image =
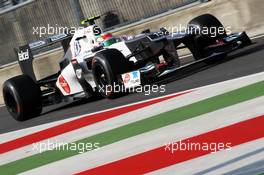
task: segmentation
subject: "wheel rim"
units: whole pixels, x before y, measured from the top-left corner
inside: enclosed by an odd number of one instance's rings
[[[100,89],[100,90],[104,90],[104,94],[106,90],[106,88],[109,84],[109,82],[107,78],[107,76],[103,67],[99,65],[98,64],[95,68],[95,78],[98,85]]]

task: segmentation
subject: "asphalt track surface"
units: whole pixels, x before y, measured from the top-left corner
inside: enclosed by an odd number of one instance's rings
[[[60,120],[65,119],[106,109],[140,101],[177,92],[199,87],[215,83],[240,77],[264,71],[264,37],[253,40],[254,44],[250,46],[231,53],[228,57],[219,61],[215,61],[211,63],[200,63],[183,70],[175,72],[174,74],[166,78],[159,83],[166,85],[166,89],[165,93],[153,93],[149,95],[144,95],[144,93],[136,93],[125,95],[116,99],[111,100],[109,99],[91,99],[87,101],[76,102],[49,107],[44,109],[42,115],[36,118],[23,122],[16,121],[10,116],[5,107],[0,107],[0,134],[34,126]],[[193,58],[186,58],[185,61],[188,61]]]

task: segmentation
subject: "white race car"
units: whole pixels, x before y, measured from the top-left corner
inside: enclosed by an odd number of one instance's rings
[[[35,117],[41,114],[43,106],[59,103],[65,100],[73,99],[88,98],[97,93],[104,97],[111,98],[115,97],[119,93],[113,90],[117,86],[121,89],[129,89],[141,85],[153,83],[163,76],[187,66],[182,65],[178,57],[177,50],[185,48],[189,49],[194,58],[193,64],[210,59],[219,59],[225,57],[229,52],[251,44],[251,41],[245,32],[235,33],[227,35],[225,30],[213,36],[209,34],[204,34],[197,32],[204,28],[223,28],[223,25],[213,16],[209,14],[205,14],[197,17],[189,22],[188,29],[185,33],[170,33],[164,27],[156,32],[151,32],[147,29],[137,36],[131,37],[115,37],[108,33],[103,33],[101,28],[93,22],[100,17],[99,16],[86,19],[82,23],[89,23],[89,26],[79,30],[73,35],[61,34],[39,41],[22,46],[17,49],[18,60],[23,74],[12,78],[8,80],[4,83],[3,90],[4,101],[9,112],[16,120],[21,121]],[[32,64],[33,58],[33,53],[37,50],[42,49],[56,43],[61,43],[63,47],[65,54],[60,63],[61,70],[57,73],[40,80],[36,80]]]

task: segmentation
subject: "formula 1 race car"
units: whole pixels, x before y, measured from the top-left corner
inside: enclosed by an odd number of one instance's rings
[[[204,14],[193,19],[189,22],[186,32],[181,32],[173,33],[163,28],[156,32],[146,30],[134,37],[128,36],[122,36],[118,37],[108,33],[103,33],[101,28],[96,25],[94,21],[100,17],[98,16],[83,20],[82,24],[90,23],[88,26],[76,31],[73,36],[69,34],[61,34],[53,36],[47,39],[31,43],[20,47],[16,50],[20,67],[24,74],[12,78],[6,81],[3,86],[3,95],[6,106],[11,115],[18,121],[26,120],[40,115],[44,106],[55,104],[71,99],[79,99],[92,97],[96,93],[107,98],[113,98],[119,93],[113,90],[115,86],[119,86],[125,89],[133,88],[141,85],[153,83],[159,78],[167,74],[182,68],[187,65],[182,65],[178,56],[177,50],[187,48],[193,55],[195,63],[214,58],[223,58],[230,52],[251,44],[251,41],[245,32],[235,33],[228,35],[223,26],[218,19],[209,14]],[[40,80],[36,80],[32,64],[34,51],[41,49],[56,43],[61,43],[65,53],[64,57],[60,62],[60,72]],[[222,29],[214,35],[200,31],[205,28],[209,29],[211,28]]]

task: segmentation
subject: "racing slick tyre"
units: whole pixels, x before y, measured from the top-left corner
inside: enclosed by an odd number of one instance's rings
[[[6,81],[3,86],[3,93],[4,101],[6,105],[7,109],[13,118],[18,121],[23,121],[37,116],[41,114],[42,108],[41,91],[39,87],[29,76],[25,75],[21,75],[14,77]]]
[[[120,94],[120,90],[119,92],[116,92],[122,88],[123,88],[122,83],[121,77],[120,75],[122,74],[130,71],[132,67],[130,63],[124,56],[121,52],[115,49],[107,49],[97,53],[96,54],[93,59],[92,64],[92,70],[97,88],[100,95],[107,98],[113,98]]]
[[[215,17],[212,15],[208,14],[204,14],[193,19],[188,23],[189,30],[193,30],[190,28],[192,28],[196,26],[200,29],[199,30],[197,34],[197,29],[196,27],[196,32],[194,36],[194,41],[195,47],[194,58],[197,59],[201,59],[206,57],[210,55],[211,54],[207,52],[205,48],[216,43],[217,40],[222,39],[227,36],[225,29],[221,22]]]

